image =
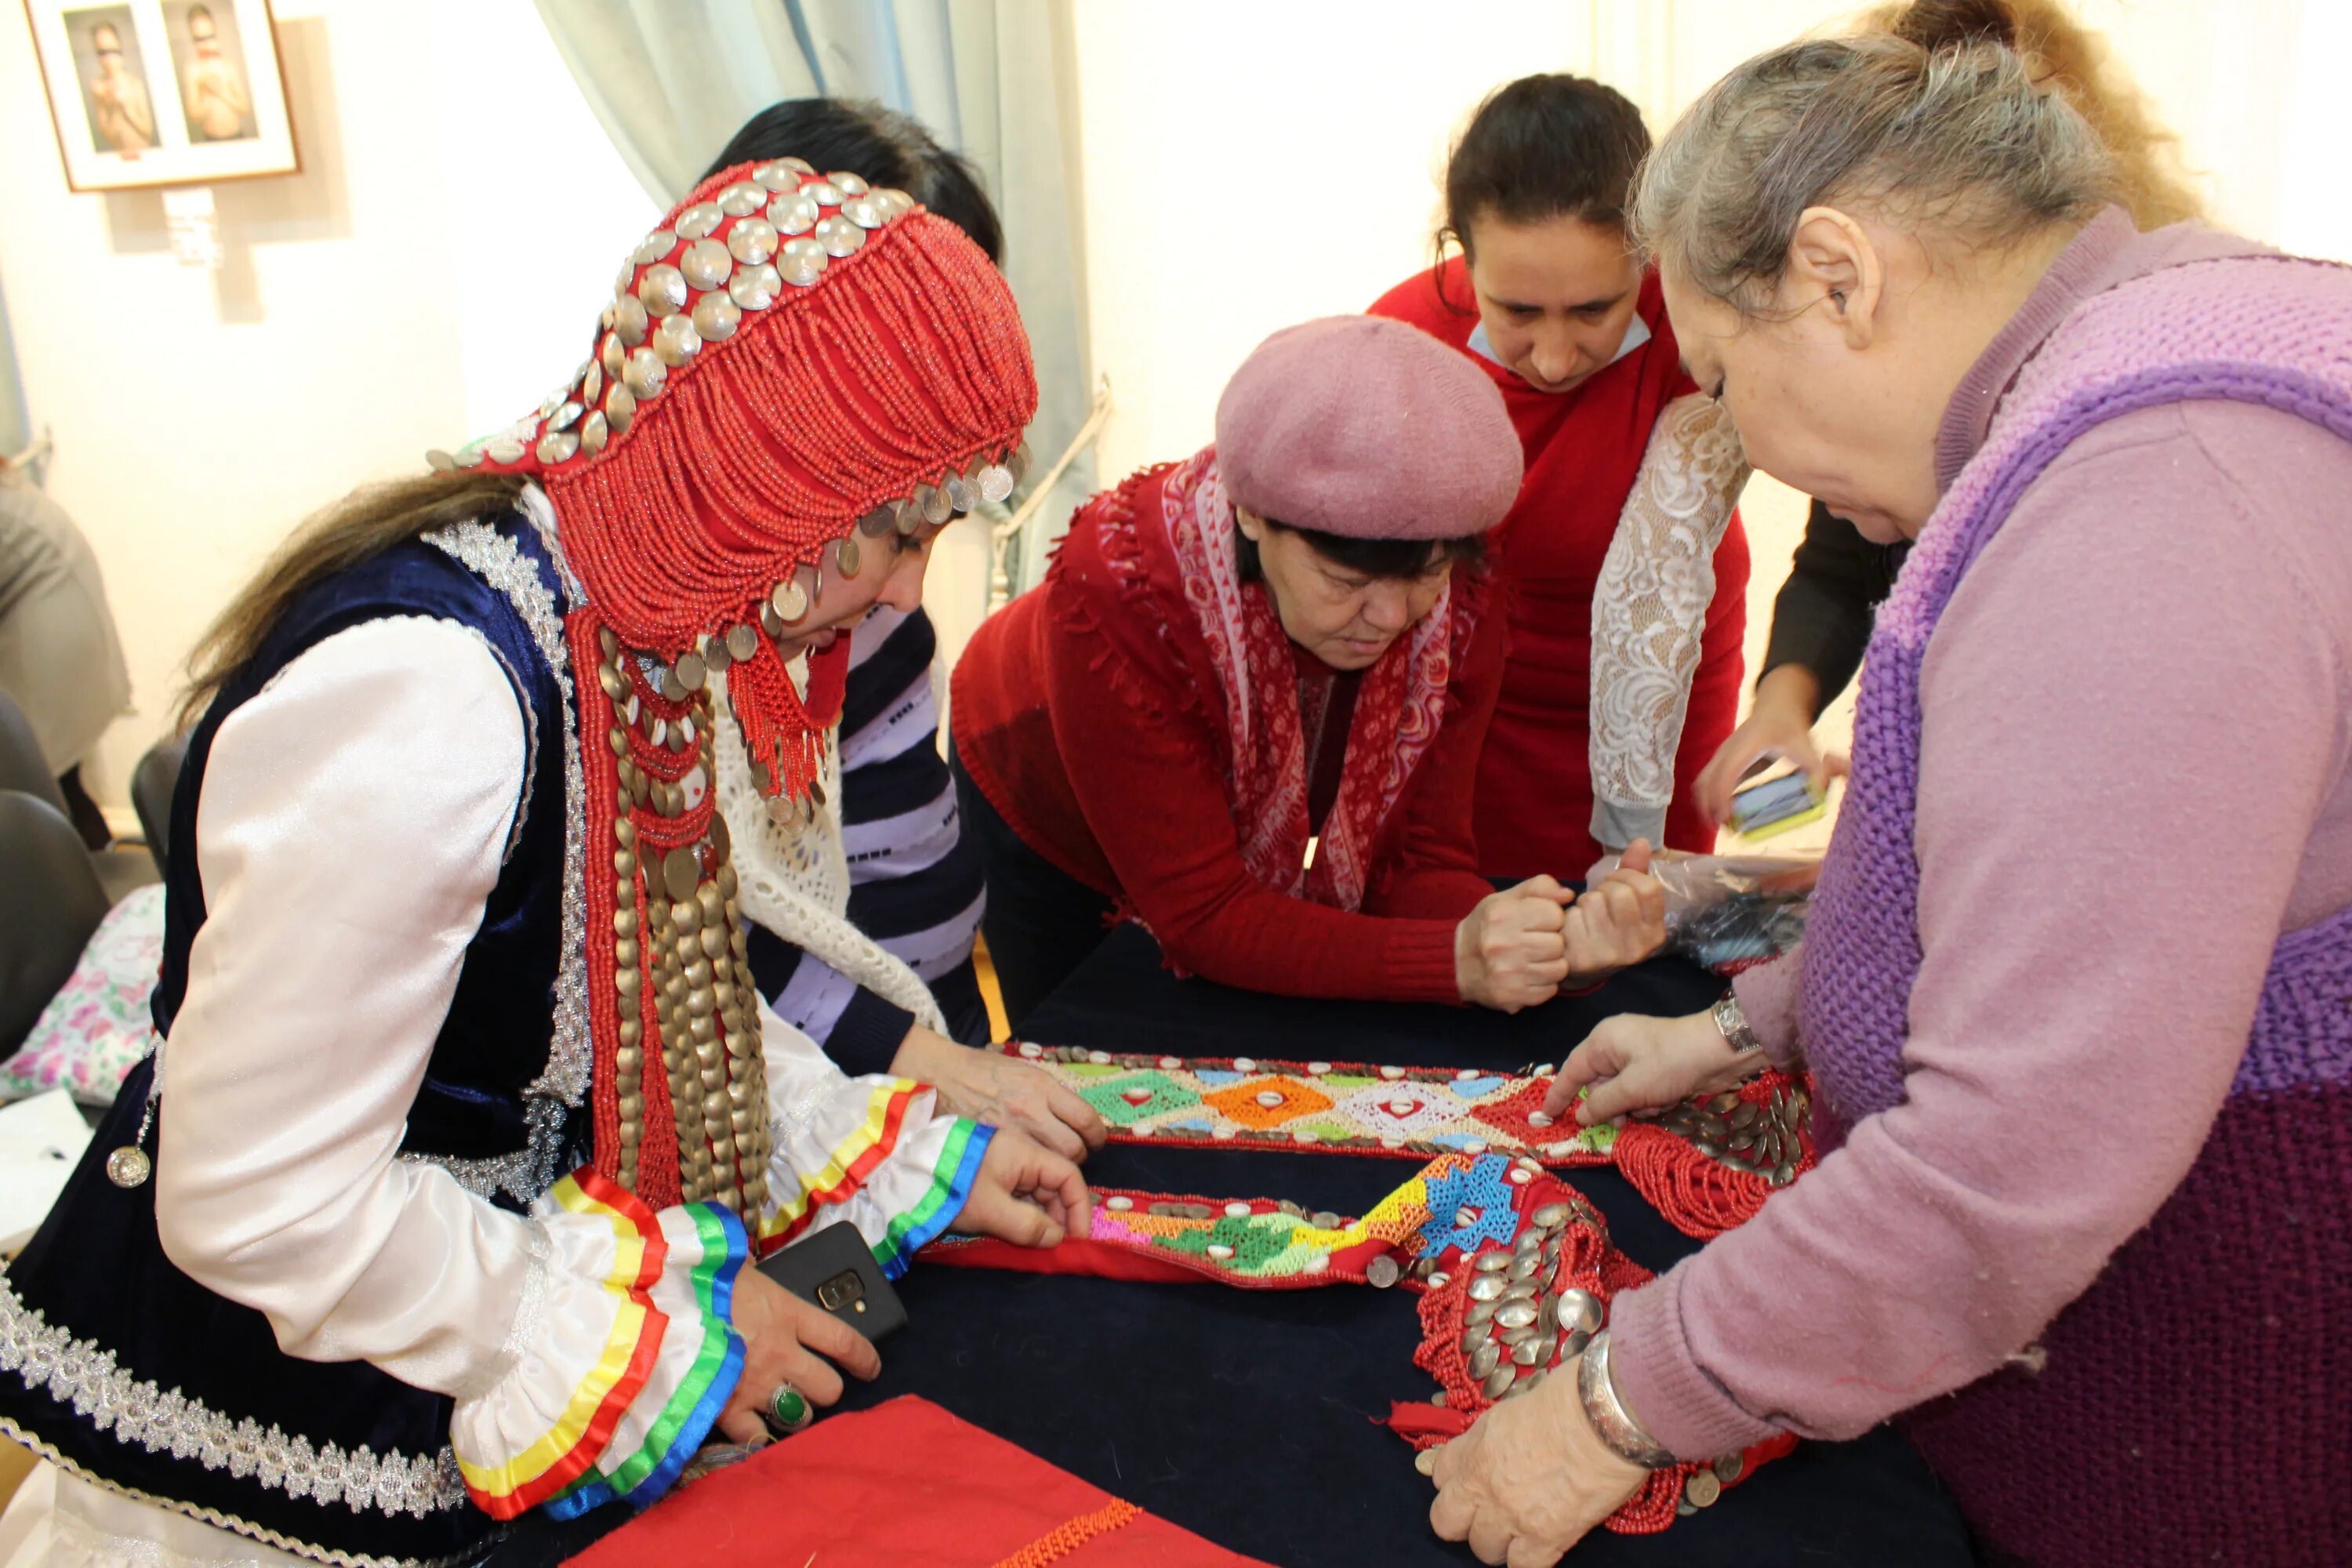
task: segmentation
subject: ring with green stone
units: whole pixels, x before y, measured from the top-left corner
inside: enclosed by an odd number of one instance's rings
[[[803,1393],[787,1382],[779,1384],[772,1393],[762,1414],[767,1426],[778,1436],[789,1436],[804,1428],[814,1420],[814,1408]]]

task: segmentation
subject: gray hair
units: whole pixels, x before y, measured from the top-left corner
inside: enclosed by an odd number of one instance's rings
[[[1873,209],[1918,232],[1968,247],[2001,246],[2058,223],[2085,219],[2108,200],[2115,181],[2108,153],[2092,129],[2061,95],[2039,89],[2017,53],[1986,41],[1929,50],[1895,37],[1802,41],[1751,58],[1712,87],[1684,115],[1643,165],[1630,226],[1645,254],[1670,258],[1696,286],[1750,316],[1759,315],[1783,273],[1798,221],[1807,207],[1826,203]]]

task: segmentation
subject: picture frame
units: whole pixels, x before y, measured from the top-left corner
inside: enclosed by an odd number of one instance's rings
[[[211,184],[297,173],[300,166],[269,0],[24,0],[68,187],[79,193]]]

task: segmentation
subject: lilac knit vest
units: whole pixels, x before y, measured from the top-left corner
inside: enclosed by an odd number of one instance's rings
[[[2148,1226],[2117,1252],[2093,1288],[2058,1315],[2042,1337],[2042,1372],[2004,1371],[1910,1413],[1906,1428],[1996,1551],[2039,1564],[2341,1563],[2352,1555],[2352,909],[2279,941],[2231,1092],[2194,1167]],[[1922,731],[1921,664],[1942,610],[2021,495],[2071,443],[2100,422],[2158,404],[2212,398],[2266,404],[2352,440],[2352,270],[2279,257],[2244,257],[2181,264],[2126,283],[2082,305],[2046,342],[2004,401],[1990,436],[1928,522],[1875,626],[1857,710],[1852,778],[1804,942],[1802,1037],[1828,1134],[1902,1101],[1908,997],[1921,963],[1914,829]]]

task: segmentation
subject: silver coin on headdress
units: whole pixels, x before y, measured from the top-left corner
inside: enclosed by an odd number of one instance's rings
[[[696,303],[691,314],[693,327],[703,340],[713,342],[724,341],[736,333],[743,312],[726,292],[714,291],[703,295]]]
[[[823,247],[827,254],[836,258],[849,257],[862,247],[866,241],[866,231],[848,218],[836,215],[824,219],[817,224],[813,236]]]
[[[730,230],[727,241],[728,249],[737,262],[746,264],[763,263],[771,258],[780,241],[774,226],[762,217],[751,217],[738,221]]]
[[[633,292],[619,296],[614,301],[613,332],[625,348],[635,348],[643,342],[650,324],[649,313],[639,298]]]
[[[747,310],[764,310],[772,304],[782,285],[782,278],[775,267],[765,262],[739,268],[728,282],[728,294],[736,305]]]
[[[656,328],[652,340],[652,347],[666,365],[675,368],[687,364],[702,347],[702,341],[691,319],[682,312],[666,316]]]
[[[779,254],[779,268],[784,280],[796,286],[806,287],[817,280],[829,262],[829,257],[824,247],[814,239],[803,237],[788,241]]]
[[[688,294],[687,281],[681,271],[676,267],[665,263],[647,268],[638,279],[635,297],[648,315],[657,319],[669,315],[684,308]]]
[[[641,403],[659,395],[666,382],[668,368],[652,347],[641,347],[632,352],[624,374],[624,382],[627,390]]]
[[[804,234],[815,226],[821,215],[818,205],[803,194],[795,191],[777,197],[767,208],[767,221],[781,234],[787,236]]]
[[[728,246],[715,239],[706,238],[692,244],[679,258],[678,267],[688,284],[697,290],[713,289],[722,285],[733,270],[733,258]]]

